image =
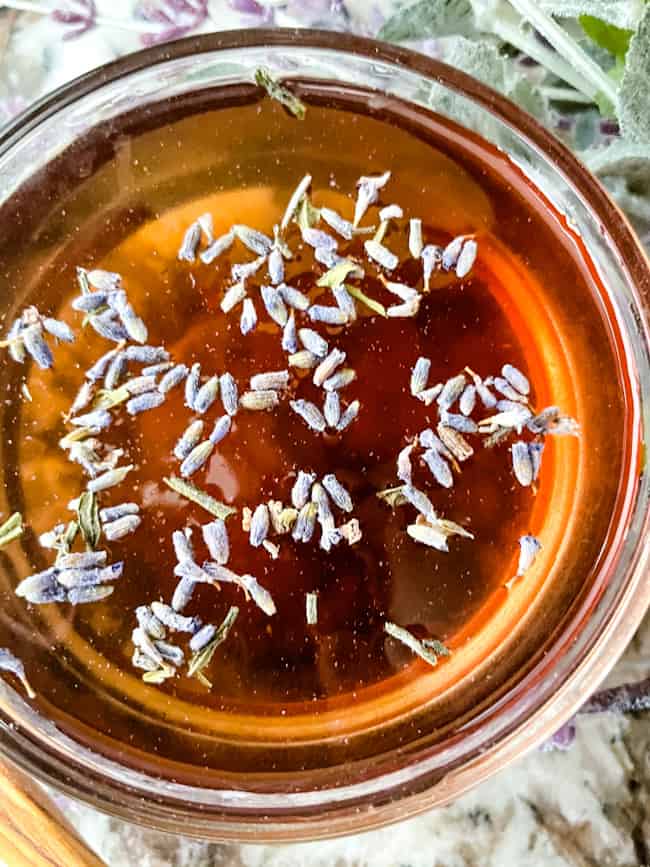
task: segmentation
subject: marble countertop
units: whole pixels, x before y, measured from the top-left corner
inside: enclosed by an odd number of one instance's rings
[[[56,800],[90,846],[112,867],[219,867],[455,867],[639,867],[650,864],[650,722],[644,713],[621,715],[602,713],[579,718],[575,743],[566,751],[535,751],[451,805],[385,829],[330,841],[278,846],[209,844],[152,832],[110,818],[56,794]],[[104,25],[90,29],[73,42],[62,39],[75,25],[57,23],[47,15],[19,12],[0,7],[0,124],[40,95],[88,69],[139,47],[150,38],[141,22],[133,27],[112,26],[107,18],[132,19],[133,0],[102,1],[98,5]],[[265,0],[206,0],[207,17],[194,27],[193,6],[184,0],[166,0],[179,3],[193,32],[255,24],[337,26],[373,36],[394,0],[339,3],[334,0]],[[650,676],[650,617],[646,621],[608,680],[612,685]],[[73,0],[81,11],[81,21],[89,0]]]

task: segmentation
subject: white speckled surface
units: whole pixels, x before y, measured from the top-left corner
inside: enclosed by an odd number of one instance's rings
[[[152,832],[101,815],[82,805],[65,800],[65,813],[92,847],[112,867],[228,867],[570,867],[647,867],[650,863],[650,725],[646,715],[620,717],[608,713],[580,718],[575,745],[567,752],[533,752],[451,805],[384,829],[329,841],[277,846],[209,844]],[[650,617],[643,626],[609,679],[612,684],[644,678],[650,673]]]
[[[452,805],[383,830],[332,841],[275,847],[206,844],[159,834],[119,822],[59,796],[68,817],[110,867],[218,867],[402,867],[622,867],[650,865],[650,726],[644,715],[624,718],[602,713],[580,719],[575,747],[566,752],[534,752]],[[43,16],[16,13],[0,8],[0,122],[42,94],[89,69],[140,46],[139,34],[105,26],[92,30],[74,42],[62,42],[60,26]],[[345,20],[328,0],[305,0],[275,4],[272,13],[245,14],[254,3],[209,0],[209,19],[200,30],[264,23],[272,16],[276,24],[347,26],[361,33],[374,34],[391,0],[378,3],[361,0],[346,4],[351,13]],[[646,622],[610,678],[611,685],[650,675],[650,619]],[[103,0],[99,9],[116,17],[130,17],[133,0]]]

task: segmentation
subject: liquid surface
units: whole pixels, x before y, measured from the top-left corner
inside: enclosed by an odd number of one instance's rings
[[[503,158],[436,121],[404,117],[360,114],[352,104],[311,104],[302,125],[267,98],[166,119],[166,126],[148,131],[132,117],[121,136],[110,134],[115,153],[60,195],[55,188],[33,242],[44,255],[38,273],[30,272],[28,243],[11,264],[8,288],[79,328],[81,317],[71,310],[75,265],[121,272],[130,301],[149,326],[149,344],[166,346],[175,361],[201,362],[204,374],[231,372],[244,391],[251,374],[287,367],[279,332],[256,300],[261,323],[251,335],[240,334],[238,310],[225,315],[219,305],[233,264],[254,258],[238,243],[212,265],[180,263],[175,256],[187,225],[208,210],[217,236],[236,221],[271,234],[299,178],[312,173],[312,201],[352,218],[357,177],[392,170],[378,205],[395,203],[423,221],[425,243],[445,244],[458,233],[473,234],[480,245],[477,263],[466,279],[438,274],[415,319],[384,319],[358,304],[359,319],[349,328],[314,327],[346,355],[358,378],[343,391],[344,403],[360,399],[360,416],[343,434],[315,434],[290,410],[287,395],[273,412],[238,411],[231,431],[191,481],[240,512],[229,521],[232,569],[253,574],[272,594],[278,612],[270,619],[235,587],[199,587],[185,612],[219,624],[232,603],[241,609],[236,624],[208,669],[212,691],[195,679],[179,675],[156,688],[143,686],[130,662],[135,607],[159,599],[169,601],[177,582],[171,532],[191,526],[199,563],[208,556],[198,529],[210,516],[171,492],[161,480],[179,472],[172,448],[192,417],[176,388],[162,407],[132,418],[120,411],[104,438],[123,449],[135,468],[125,483],[101,496],[101,506],[133,500],[141,504],[143,522],[136,533],[110,545],[111,559],[126,561],[125,573],[109,600],[92,605],[27,608],[12,595],[17,580],[49,563],[35,536],[70,516],[65,505],[83,489],[83,474],[56,445],[66,428],[61,419],[89,367],[110,346],[87,327],[72,346],[57,346],[54,372],[25,371],[33,403],[21,401],[14,377],[5,429],[10,498],[34,531],[25,538],[25,563],[9,562],[0,639],[23,659],[44,711],[73,735],[111,753],[125,746],[133,755],[152,752],[172,761],[238,770],[246,763],[213,744],[240,715],[278,721],[306,714],[354,719],[354,709],[435,675],[448,681],[432,695],[454,689],[467,673],[445,661],[435,673],[383,632],[386,620],[445,642],[459,661],[494,623],[503,627],[504,583],[514,576],[521,534],[540,536],[550,557],[559,543],[554,523],[575,492],[556,498],[563,479],[598,485],[599,498],[584,527],[578,568],[566,571],[564,611],[588,580],[606,540],[617,493],[624,413],[612,346],[578,243]],[[473,532],[475,540],[451,539],[448,554],[415,543],[404,531],[416,516],[411,506],[390,509],[375,493],[396,484],[396,455],[420,430],[437,425],[437,406],[426,407],[409,392],[410,369],[421,354],[432,359],[430,385],[470,367],[486,377],[513,363],[532,380],[531,406],[538,409],[557,401],[583,427],[580,441],[547,439],[537,493],[521,487],[513,475],[508,445],[477,449],[448,491],[436,485],[427,469],[416,460],[414,482],[429,494],[438,513]],[[241,509],[274,498],[286,504],[298,469],[335,474],[350,490],[364,538],[324,554],[315,537],[309,545],[281,536],[279,559],[251,546],[241,526]],[[295,258],[287,265],[286,281],[328,305],[330,290],[315,288],[313,257],[294,226],[286,236]],[[409,257],[404,221],[385,238],[402,263],[391,278],[421,286],[421,265]],[[289,396],[323,402],[308,373],[293,370]],[[396,302],[368,266],[363,292],[387,305]],[[201,756],[179,721],[193,709],[204,738]],[[590,382],[596,382],[615,422],[602,431]],[[318,623],[310,626],[305,621],[305,592],[318,592]],[[539,595],[548,561],[526,588],[525,577],[516,593]],[[597,456],[613,445],[607,476],[596,474]],[[363,235],[338,251],[362,257]],[[218,403],[205,415],[207,430],[222,411]],[[89,143],[89,153],[101,154],[104,141]],[[363,224],[376,224],[377,207],[371,208]],[[538,647],[556,626],[548,621]]]

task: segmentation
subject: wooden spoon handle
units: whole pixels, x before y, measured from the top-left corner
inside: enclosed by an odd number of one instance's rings
[[[13,766],[0,764],[0,863],[17,867],[105,867],[104,863],[86,846],[42,787],[28,778],[26,774]]]

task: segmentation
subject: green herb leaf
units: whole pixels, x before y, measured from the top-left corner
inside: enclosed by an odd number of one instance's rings
[[[580,24],[586,35],[596,44],[611,53],[614,57],[623,59],[626,55],[633,32],[632,30],[620,28],[591,15],[580,15],[579,20]]]
[[[188,665],[188,676],[196,676],[210,689],[212,685],[208,679],[203,675],[203,671],[210,663],[218,646],[226,639],[239,613],[239,608],[236,606],[231,606],[224,619],[210,642],[201,650],[192,656]]]
[[[320,210],[312,205],[310,201],[309,196],[305,194],[302,198],[296,212],[295,218],[296,222],[301,230],[314,227],[320,221]]]
[[[85,544],[89,550],[95,550],[99,541],[101,534],[101,525],[99,519],[99,512],[96,494],[93,492],[86,491],[79,496],[78,513],[78,524],[82,534]]]
[[[171,477],[162,479],[166,485],[178,494],[199,505],[214,516],[223,520],[236,513],[237,509],[226,505],[218,501],[197,487],[190,483],[177,477],[173,476]]]
[[[155,685],[159,685],[171,677],[175,676],[175,669],[171,664],[163,662],[159,668],[152,671],[146,672],[142,675],[143,682]]]
[[[439,37],[451,34],[471,34],[474,29],[471,3],[467,0],[420,0],[404,8],[398,9],[385,23],[376,36],[380,39],[396,42],[433,37]]]
[[[625,69],[619,92],[619,119],[623,136],[632,142],[650,144],[650,5],[646,5],[643,17],[637,31],[631,39],[629,49],[627,53]]]
[[[12,541],[18,538],[23,534],[24,528],[21,513],[15,511],[0,527],[0,547],[3,547]]]
[[[317,287],[324,287],[333,288],[342,285],[346,278],[359,269],[358,264],[348,259],[346,259],[331,268],[320,277],[317,282]]]
[[[303,102],[273,76],[270,71],[264,68],[258,68],[255,73],[255,80],[256,84],[264,89],[271,98],[277,101],[281,104],[294,116],[300,120],[304,119],[306,112],[306,108]]]
[[[376,497],[385,502],[393,509],[398,506],[403,504],[407,501],[402,492],[404,487],[401,485],[399,486],[385,489],[377,492]]]
[[[359,289],[350,285],[346,285],[346,288],[350,295],[351,295],[367,307],[382,316],[387,317],[386,309],[383,304],[369,297]]]
[[[393,623],[387,621],[384,624],[384,629],[386,633],[409,648],[414,653],[428,663],[433,666],[437,665],[439,656],[450,656],[450,651],[441,642],[432,639],[428,639],[421,641],[414,636],[411,632]]]
[[[123,385],[119,387],[111,390],[101,389],[98,393],[93,403],[93,410],[105,409],[109,409],[128,400],[131,396],[127,386]]]

